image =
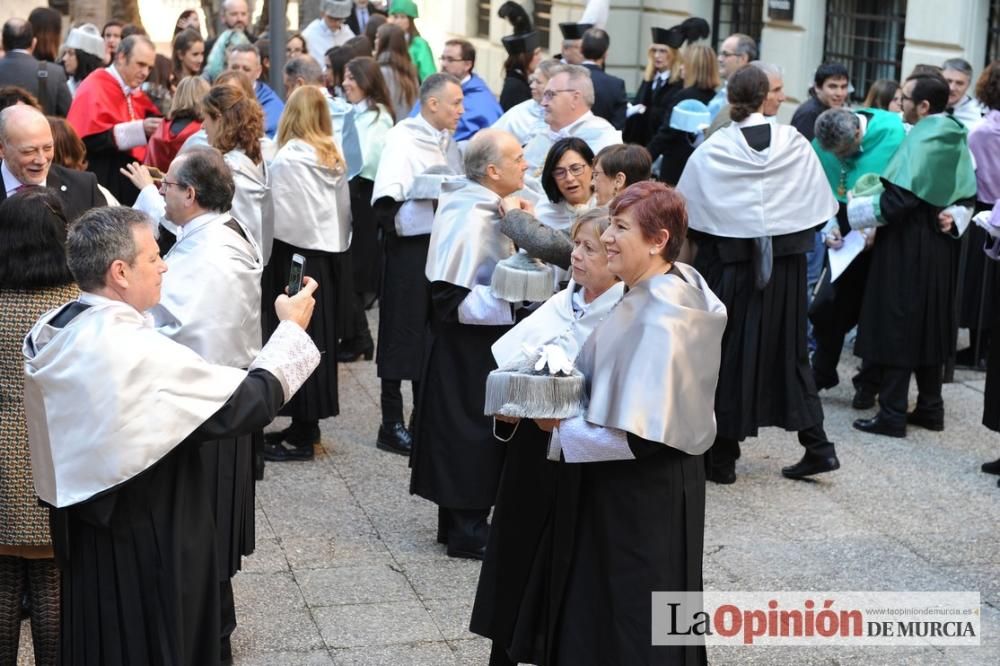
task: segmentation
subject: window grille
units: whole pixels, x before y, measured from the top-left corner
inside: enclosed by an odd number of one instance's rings
[[[488,0],[477,0],[477,37],[488,39],[490,26],[491,12],[491,2]]]
[[[901,66],[905,37],[906,0],[828,0],[823,58],[823,62],[840,62],[847,67],[853,89],[851,100],[862,101],[873,82],[879,79],[902,80]]]
[[[557,32],[559,27],[551,25],[551,12],[552,4],[551,0],[535,0],[532,14],[532,18],[534,30],[539,33],[540,43],[543,48],[548,48],[550,41],[550,35],[554,27]]]
[[[763,21],[763,14],[764,0],[714,0],[711,41],[714,49],[718,51],[722,42],[730,35],[734,33],[741,33],[749,35],[757,42],[759,51]]]
[[[987,47],[986,58],[984,66],[989,64],[994,61],[1000,59],[1000,0],[991,0],[990,5],[987,39]]]

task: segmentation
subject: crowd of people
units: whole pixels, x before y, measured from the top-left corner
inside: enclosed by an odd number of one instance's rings
[[[861,104],[843,63],[823,63],[789,125],[777,120],[785,97],[781,66],[760,61],[754,39],[735,33],[709,47],[710,26],[699,17],[651,30],[648,60],[635,96],[603,67],[611,44],[600,2],[590,3],[581,21],[561,23],[562,53],[546,59],[528,13],[515,1],[499,8],[512,27],[499,95],[476,72],[476,48],[464,38],[446,40],[437,59],[419,31],[420,10],[414,0],[322,0],[320,17],[286,38],[282,91],[269,87],[271,38],[252,34],[246,0],[225,0],[218,37],[206,40],[194,9],[179,15],[169,58],[136,25],[79,23],[63,33],[58,13],[43,7],[3,24],[0,69],[0,593],[0,663],[15,663],[23,609],[30,613],[36,664],[227,664],[236,623],[232,580],[254,548],[254,497],[267,463],[311,460],[322,438],[321,422],[339,414],[338,364],[372,361],[382,387],[375,447],[410,459],[410,491],[438,507],[437,539],[449,557],[483,560],[470,628],[492,640],[491,664],[705,663],[705,647],[651,646],[649,590],[701,591],[706,481],[732,485],[743,442],[768,425],[796,432],[804,451],[781,474],[795,480],[836,471],[841,464],[825,430],[820,391],[836,386],[845,339],[856,329],[855,409],[878,411],[853,423],[864,433],[904,438],[908,427],[945,430],[945,369],[956,362],[987,371],[983,424],[1000,432],[1000,348],[989,335],[999,323],[1000,66],[993,62],[978,77],[962,58],[918,66],[900,82],[876,81]],[[522,387],[488,410],[501,379]],[[917,376],[917,406],[908,409],[910,375]],[[956,350],[959,328],[969,329],[969,350]],[[414,412],[405,414],[403,381],[411,386]],[[279,415],[291,418],[286,428],[263,430]],[[365,313],[378,307],[377,336]],[[982,470],[1000,475],[1000,459]]]

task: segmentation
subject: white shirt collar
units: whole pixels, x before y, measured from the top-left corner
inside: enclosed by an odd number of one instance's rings
[[[762,113],[756,112],[751,114],[743,120],[735,124],[741,128],[756,126],[766,124],[770,124],[768,120]]]
[[[425,128],[440,139],[450,137],[450,133],[447,129],[443,130],[438,130],[425,119],[421,113],[418,113],[416,117]]]
[[[466,83],[467,83],[471,80],[472,76],[471,72],[465,76],[460,82],[460,84],[464,87]]]
[[[226,213],[221,213],[217,211],[207,211],[193,218],[183,225],[177,225],[178,229],[176,234],[178,243],[184,238],[188,237],[217,220],[228,220],[230,216]]]
[[[82,291],[77,300],[82,303],[89,306],[99,306],[112,303],[119,303],[129,305],[123,301],[112,299],[92,292]],[[152,329],[155,325],[153,316],[147,312],[142,312],[141,315],[144,321],[144,325]]]
[[[5,160],[0,163],[0,177],[1,175],[5,187],[6,195],[9,198],[17,189],[23,185],[12,173],[8,168]]]
[[[550,127],[550,134],[554,135],[558,135],[558,138],[562,138],[570,135],[571,130],[594,117],[594,115],[591,110],[587,110],[584,114],[574,121],[563,127],[557,130],[552,130]]]
[[[352,105],[354,112],[359,115],[369,110],[369,99],[365,98],[357,103]]]
[[[106,70],[116,79],[123,91],[127,95],[131,95],[134,89],[127,86],[119,72],[117,70],[114,64],[107,66]]]
[[[668,82],[671,73],[669,69],[661,72],[657,72],[654,77],[654,80],[658,80],[664,82]]]

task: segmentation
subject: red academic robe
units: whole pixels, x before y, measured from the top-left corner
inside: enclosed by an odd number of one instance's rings
[[[141,90],[132,91],[130,104],[118,80],[106,69],[102,68],[95,71],[80,84],[66,119],[82,139],[111,130],[116,124],[160,115],[155,105]],[[146,149],[144,145],[131,149],[131,154],[139,162],[143,161]]]

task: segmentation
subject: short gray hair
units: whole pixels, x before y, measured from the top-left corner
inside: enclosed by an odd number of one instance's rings
[[[860,127],[860,120],[854,112],[845,108],[832,108],[825,111],[818,116],[814,127],[815,137],[821,147],[825,150],[839,156],[845,156],[854,152],[857,147],[857,134]]]
[[[420,86],[420,100],[421,106],[426,106],[430,98],[438,96],[449,82],[461,88],[461,82],[454,76],[445,72],[438,72],[427,77]]]
[[[306,85],[323,85],[324,81],[324,75],[322,66],[312,57],[304,54],[296,57],[288,61],[284,68],[284,74],[293,80],[301,78]]]
[[[941,67],[942,70],[953,70],[965,74],[971,78],[973,74],[973,69],[970,63],[964,59],[960,58],[953,58],[944,61]]]
[[[223,212],[230,210],[235,192],[235,186],[233,176],[220,151],[215,148],[207,146],[198,146],[182,153],[174,159],[177,164],[176,177],[180,185],[193,187],[195,194],[195,199],[200,206],[207,210]]]
[[[498,131],[483,130],[475,135],[467,145],[464,158],[464,166],[467,178],[481,184],[486,178],[488,168],[490,164],[497,164],[502,157],[500,141],[498,140],[501,135]]]
[[[751,65],[765,73],[769,77],[783,78],[783,70],[779,65],[758,60],[754,60],[749,63]]]
[[[592,107],[595,101],[595,94],[590,71],[582,65],[563,64],[550,69],[549,76],[550,80],[556,76],[563,73],[568,74],[568,82],[571,88],[581,93],[581,96],[588,107]]]
[[[106,286],[105,279],[108,269],[115,260],[122,260],[132,266],[139,252],[132,231],[136,225],[152,225],[151,219],[144,213],[126,206],[93,208],[82,215],[69,227],[66,244],[68,266],[81,290],[96,291]]]

